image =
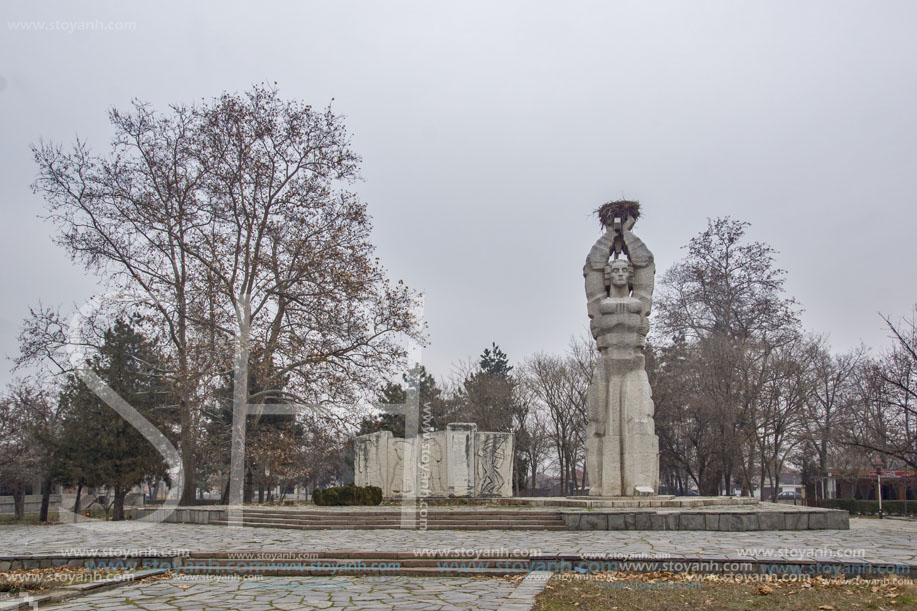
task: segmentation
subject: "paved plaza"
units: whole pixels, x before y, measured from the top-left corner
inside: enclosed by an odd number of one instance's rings
[[[0,526],[0,555],[61,553],[70,550],[156,550],[162,552],[173,550],[208,551],[296,551],[301,552],[339,550],[409,552],[417,550],[457,548],[527,550],[534,553],[579,554],[667,554],[674,557],[727,557],[741,555],[756,557],[798,559],[799,550],[832,550],[863,561],[877,563],[917,564],[917,521],[898,519],[885,520],[852,518],[849,530],[728,532],[704,531],[571,531],[551,532],[533,531],[303,530],[175,524],[141,525],[129,522],[102,522],[89,525],[21,526]]]
[[[671,557],[730,558],[826,558],[888,564],[917,564],[917,520],[885,519],[850,519],[850,530],[729,532],[689,531],[595,531],[591,532],[351,530],[317,531],[176,524],[97,523],[89,525],[0,526],[0,555],[126,552],[159,554],[185,550],[196,552],[269,552],[273,551],[322,552],[345,550],[421,554],[426,550],[503,550],[510,553],[667,555]],[[228,576],[186,575],[138,585],[128,585],[46,608],[65,610],[141,609],[151,611],[226,609],[261,611],[292,609],[527,609],[540,587],[518,588],[514,582],[503,578],[467,577],[412,577],[408,576],[258,577],[242,579]]]
[[[237,609],[248,611],[280,611],[302,609],[413,609],[448,610],[469,609],[498,610],[515,588],[511,581],[500,579],[381,577],[266,577],[262,578],[197,579],[175,578],[96,594],[51,607],[57,611],[108,611],[118,609],[132,609],[152,611],[192,611]]]

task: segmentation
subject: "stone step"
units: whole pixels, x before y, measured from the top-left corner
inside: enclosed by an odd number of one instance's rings
[[[216,562],[233,560],[298,561],[321,561],[325,560],[346,561],[362,560],[367,562],[382,561],[415,560],[427,562],[442,561],[475,560],[467,555],[458,554],[447,548],[441,550],[433,549],[425,549],[426,554],[419,551],[376,551],[354,550],[320,550],[305,552],[301,551],[237,552],[223,550],[215,551],[192,551],[186,556],[184,561],[212,561]],[[510,560],[515,559],[528,560],[530,556],[497,556],[489,557],[485,555],[478,560]],[[557,554],[536,553],[532,556],[541,560],[547,558],[556,558]],[[258,555],[259,558],[245,557]],[[487,550],[482,548],[481,553]]]
[[[334,511],[330,512],[308,511],[276,511],[253,509],[246,509],[242,512],[246,515],[252,515],[278,517],[316,518],[331,518],[350,519],[356,517],[386,517],[401,516],[403,512],[399,511]],[[558,518],[561,514],[556,511],[451,511],[431,511],[426,512],[427,517],[458,517],[476,519],[484,516],[493,517],[502,517],[515,519],[538,518]],[[420,511],[414,511],[418,515]]]
[[[319,522],[311,523],[283,522],[270,522],[256,521],[244,519],[241,525],[245,527],[254,527],[311,530],[381,530],[400,529],[401,521],[384,524],[366,523],[327,524]],[[563,522],[546,524],[522,524],[506,521],[486,524],[479,522],[456,522],[452,523],[428,522],[426,526],[427,530],[554,530],[558,531],[569,530]],[[217,520],[208,522],[213,525],[226,526],[232,524],[227,520]]]
[[[429,577],[437,577],[455,575],[475,575],[496,577],[517,574],[528,574],[528,567],[522,568],[509,567],[505,568],[474,568],[469,565],[455,568],[449,567],[426,567],[374,568],[369,564],[365,567],[355,567],[344,564],[325,568],[313,568],[309,567],[297,568],[266,568],[262,571],[255,571],[245,568],[216,567],[199,570],[179,568],[175,572],[186,574],[233,575],[298,576],[385,575]]]
[[[404,517],[400,514],[382,517],[372,517],[356,516],[349,518],[334,517],[324,518],[303,517],[295,516],[291,517],[252,515],[245,513],[242,518],[266,522],[321,523],[325,524],[334,523],[344,524],[361,523],[400,523]],[[455,516],[426,516],[427,522],[478,522],[482,521],[491,522],[532,523],[563,523],[563,519],[558,515],[550,517],[516,518],[493,516],[482,516],[474,518]],[[424,519],[424,516],[412,516],[410,514],[406,517],[414,517],[414,519]]]
[[[378,522],[367,521],[353,522],[309,522],[287,521],[267,521],[255,519],[244,519],[243,524],[248,525],[255,525],[263,527],[303,527],[349,529],[364,527],[387,528],[402,528],[402,520]],[[501,521],[429,521],[415,520],[414,524],[425,524],[429,527],[439,527],[445,529],[460,529],[466,526],[475,526],[488,527],[492,529],[500,529],[511,526],[524,527],[528,529],[538,529],[552,527],[559,527],[566,528],[566,524],[560,521],[519,522]],[[225,525],[231,523],[228,519],[210,523],[217,525]]]
[[[494,569],[514,568],[520,570],[529,568],[530,562],[527,557],[521,558],[426,558],[422,557],[404,558],[399,557],[377,558],[364,558],[360,557],[350,558],[333,557],[295,560],[207,558],[184,559],[180,568],[187,571],[200,571],[214,569],[249,568],[253,570],[274,567],[297,569],[302,568],[344,566],[350,565],[359,566],[386,565],[391,566],[396,565],[407,568],[463,568],[468,570],[489,568]]]
[[[274,518],[286,520],[294,519],[301,520],[348,520],[371,519],[375,520],[396,519],[400,520],[402,515],[413,515],[419,517],[425,514],[413,513],[361,514],[347,515],[325,515],[317,516],[313,515],[293,514],[258,513],[245,510],[242,515],[263,518]],[[561,519],[561,513],[549,513],[534,515],[480,513],[471,515],[459,514],[426,513],[427,520],[557,520]]]

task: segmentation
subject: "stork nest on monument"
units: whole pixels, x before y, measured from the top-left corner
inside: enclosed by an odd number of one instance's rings
[[[614,218],[621,218],[623,222],[629,217],[636,221],[640,215],[640,205],[638,201],[624,200],[606,202],[595,211],[600,221],[603,230],[613,226]]]

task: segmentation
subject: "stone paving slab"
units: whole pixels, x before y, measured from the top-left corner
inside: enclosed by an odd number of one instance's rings
[[[139,570],[132,573],[119,575],[114,579],[102,579],[92,582],[82,583],[48,591],[43,591],[33,594],[22,594],[5,598],[0,603],[0,611],[15,611],[45,608],[49,605],[59,602],[74,599],[91,592],[99,593],[131,584],[136,581],[150,577],[166,574],[169,571],[161,570]]]
[[[917,521],[900,519],[883,520],[851,518],[850,530],[725,532],[687,531],[471,531],[363,530],[305,531],[267,528],[238,528],[218,526],[177,524],[96,523],[91,525],[19,526],[0,526],[0,556],[53,554],[69,550],[149,550],[164,554],[174,550],[205,551],[240,551],[244,552],[353,550],[358,551],[413,552],[417,550],[467,549],[484,550],[504,549],[549,554],[588,554],[661,555],[724,558],[735,555],[769,559],[776,558],[797,559],[820,552],[822,556],[832,552],[836,558],[878,563],[917,564]]]
[[[254,579],[191,579],[176,577],[171,579],[139,585],[116,591],[87,596],[75,601],[45,608],[61,611],[108,611],[127,608],[148,611],[208,611],[213,610],[278,611],[301,609],[416,609],[450,611],[465,609],[498,610],[514,593],[515,587],[512,581],[500,579],[382,577],[269,577]],[[527,598],[515,598],[522,603]]]

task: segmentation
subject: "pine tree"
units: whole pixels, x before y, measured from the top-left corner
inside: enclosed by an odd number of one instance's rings
[[[169,481],[167,465],[160,454],[143,435],[107,405],[76,376],[70,376],[60,396],[62,412],[62,432],[55,454],[55,472],[64,482],[92,487],[108,487],[113,493],[113,520],[124,520],[124,499],[129,491],[150,476]],[[134,327],[139,321],[118,319],[104,334],[104,343],[88,365],[108,386],[149,421],[163,428],[166,413],[159,408],[169,404],[170,394],[160,381],[156,353],[143,334]]]

